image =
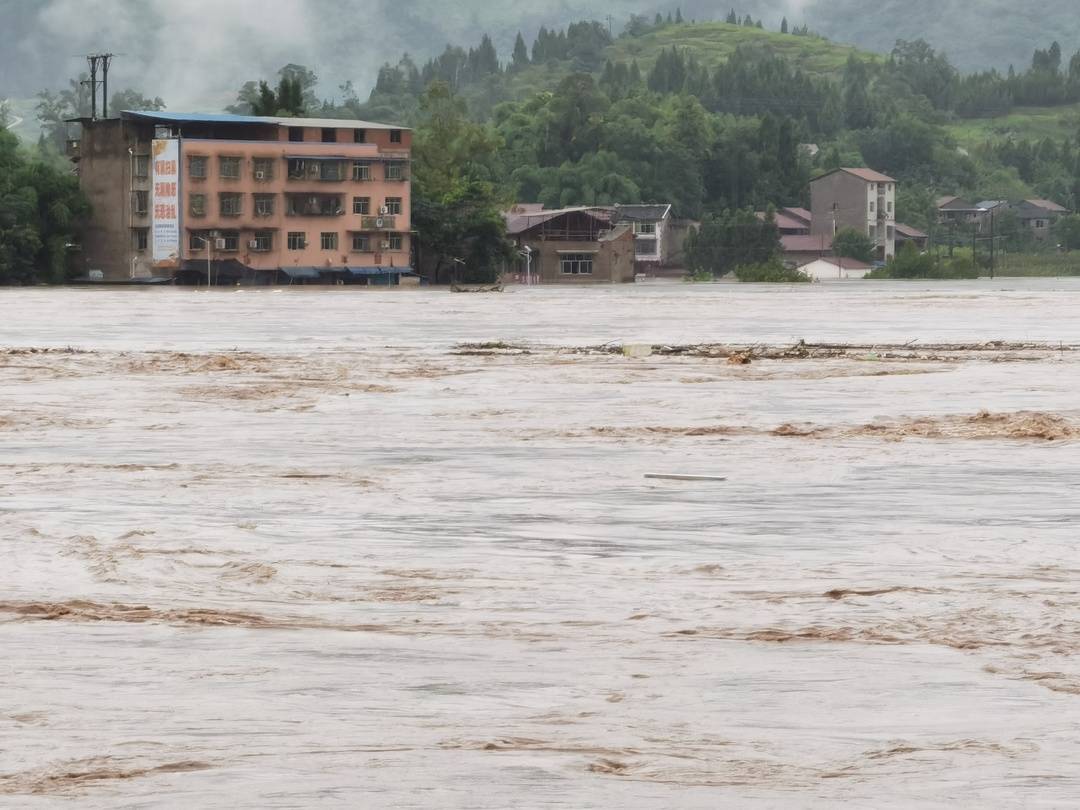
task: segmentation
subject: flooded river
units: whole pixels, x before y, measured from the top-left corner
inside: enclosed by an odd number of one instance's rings
[[[1080,350],[1080,282],[1002,280],[955,284],[860,283],[790,287],[657,285],[596,289],[519,289],[499,295],[456,295],[440,290],[0,290],[0,807],[767,808],[1074,807],[1080,796]],[[724,477],[726,481],[647,480],[654,473]]]

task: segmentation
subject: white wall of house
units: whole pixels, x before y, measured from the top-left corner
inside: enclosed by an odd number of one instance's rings
[[[663,244],[665,232],[666,220],[658,221],[633,222],[635,238],[635,261],[640,262],[655,263],[659,264],[663,255]]]
[[[798,268],[815,280],[821,281],[836,280],[859,279],[865,278],[870,270],[864,268],[848,269],[825,259],[817,259],[803,265]]]

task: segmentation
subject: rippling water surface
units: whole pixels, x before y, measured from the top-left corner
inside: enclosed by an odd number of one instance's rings
[[[791,288],[661,285],[589,290],[533,289],[484,296],[421,291],[0,290],[0,806],[525,808],[652,807],[1074,807],[1080,794],[1080,554],[1080,283],[1002,280],[960,284],[850,284]],[[730,364],[728,350],[626,357],[603,344],[752,346],[751,364]],[[649,472],[721,476],[727,481],[646,480]],[[841,348],[775,352],[803,341]]]

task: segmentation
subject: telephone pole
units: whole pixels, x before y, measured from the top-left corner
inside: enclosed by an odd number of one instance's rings
[[[84,84],[90,86],[91,98],[91,120],[98,120],[97,109],[98,87],[102,87],[102,118],[108,118],[108,73],[114,54],[110,53],[99,53],[86,56],[90,71],[90,78]],[[102,78],[98,80],[99,68]]]

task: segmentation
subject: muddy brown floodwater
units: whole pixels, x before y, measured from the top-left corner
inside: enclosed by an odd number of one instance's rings
[[[435,290],[0,290],[0,807],[781,808],[1076,807],[1080,794],[1080,282],[1000,281],[956,284],[824,284],[807,287],[648,285],[614,289],[534,289],[468,297]],[[724,477],[725,481],[645,480],[647,472]]]

